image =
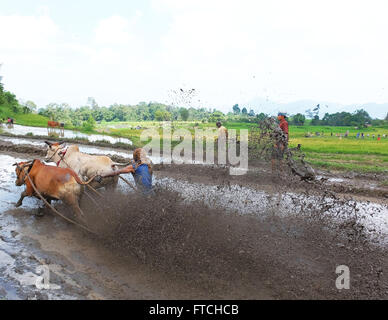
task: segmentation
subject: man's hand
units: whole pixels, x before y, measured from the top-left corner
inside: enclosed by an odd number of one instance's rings
[[[130,166],[128,166],[120,170],[120,173],[135,173],[135,170],[131,164]]]

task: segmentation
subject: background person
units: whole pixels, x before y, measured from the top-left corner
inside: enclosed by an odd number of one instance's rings
[[[216,124],[216,125],[218,129],[217,144],[218,144],[217,153],[218,164],[227,164],[227,149],[228,131],[222,124],[219,120]]]
[[[223,140],[227,141],[228,135],[228,130],[224,127],[220,121],[219,120],[216,124],[216,125],[218,129],[218,139],[225,139]]]
[[[284,139],[277,139],[276,143],[273,150],[272,157],[272,172],[274,172],[277,168],[277,162],[281,163],[282,160],[284,156],[284,152],[288,145],[289,137],[289,128],[288,123],[286,119],[287,118],[286,113],[280,112],[279,111],[278,116],[279,126],[282,131],[284,135]]]

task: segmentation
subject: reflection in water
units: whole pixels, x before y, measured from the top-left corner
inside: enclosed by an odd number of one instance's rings
[[[88,139],[88,141],[93,142],[105,140],[113,144],[118,142],[132,145],[132,141],[128,139],[119,137],[112,137],[107,135],[91,134],[82,133],[77,131],[67,130],[63,130],[63,136],[61,133],[61,137],[70,138],[75,138]],[[13,128],[3,128],[4,131],[10,133],[17,135],[25,135],[29,133],[33,133],[34,135],[43,136],[48,136],[48,132],[47,128],[23,126],[19,125],[14,125]]]

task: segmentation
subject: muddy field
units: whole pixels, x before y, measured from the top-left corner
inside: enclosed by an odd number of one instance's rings
[[[22,207],[15,210],[14,206],[23,188],[15,186],[14,162],[45,157],[44,144],[38,140],[0,138],[0,298],[13,299],[294,299],[388,299],[388,257],[387,253],[388,217],[388,189],[378,184],[383,177],[338,175],[319,171],[319,181],[313,183],[303,182],[286,170],[282,175],[272,175],[267,163],[254,163],[246,176],[229,176],[227,168],[199,165],[171,165],[155,164],[154,171],[156,194],[154,198],[144,200],[123,183],[115,193],[102,191],[104,198],[84,197],[81,204],[90,227],[97,232],[98,236],[85,232],[50,212],[41,217],[35,215],[41,202],[35,199],[26,199]],[[84,146],[84,152],[112,155],[116,162],[130,159],[129,150],[121,150]],[[335,285],[336,267],[344,264],[350,268],[350,290],[338,290]],[[50,289],[40,289],[35,286],[41,265],[50,265]],[[63,204],[56,203],[58,211],[69,214]]]

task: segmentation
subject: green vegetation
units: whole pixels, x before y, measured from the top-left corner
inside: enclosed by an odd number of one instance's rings
[[[383,173],[388,173],[388,138],[384,138],[383,135],[388,136],[388,127],[375,127],[363,128],[362,130],[349,127],[336,127],[322,126],[318,127],[308,126],[304,127],[290,126],[290,146],[295,148],[298,144],[302,144],[302,149],[306,154],[306,160],[316,166],[336,170],[340,170]],[[356,139],[357,133],[364,133],[364,139],[360,137]],[[314,132],[313,137],[305,137],[308,132]],[[347,138],[343,137],[348,130],[349,135]],[[315,135],[315,131],[320,133],[320,136]],[[379,134],[381,138],[380,142],[377,139]],[[342,134],[342,136],[337,137],[336,134]]]
[[[0,82],[0,120],[4,119],[7,120],[9,116],[14,119],[17,124],[32,126],[47,126],[47,122],[48,118],[38,114],[33,113],[36,107],[33,102],[29,101],[22,105],[19,103],[14,94],[4,90],[3,86]]]
[[[202,108],[198,109],[167,105],[155,102],[146,103],[142,102],[136,105],[123,105],[115,104],[108,107],[98,105],[93,98],[88,98],[88,105],[77,108],[72,108],[66,103],[59,104],[53,103],[39,109],[31,100],[21,104],[12,93],[5,91],[0,82],[0,119],[14,118],[15,123],[23,125],[46,127],[48,119],[64,122],[67,129],[75,129],[89,133],[99,133],[128,138],[133,141],[133,147],[144,146],[151,138],[144,142],[140,141],[140,136],[144,129],[154,128],[158,133],[162,133],[164,121],[171,121],[172,130],[184,128],[189,130],[193,137],[196,129],[215,128],[215,121],[222,121],[224,126],[229,129],[256,129],[258,121],[266,118],[267,114],[255,112],[237,104],[232,107],[232,111],[226,114],[218,110]],[[354,170],[366,172],[388,172],[388,139],[382,136],[388,134],[388,114],[384,120],[373,119],[363,110],[358,110],[352,113],[342,112],[327,114],[320,120],[319,115],[320,105],[311,110],[306,110],[306,115],[300,114],[289,117],[290,129],[290,146],[294,147],[301,144],[307,160],[316,166],[337,170]],[[382,141],[376,141],[379,134]],[[358,132],[361,138],[355,138]],[[174,141],[173,146],[181,142]],[[365,133],[362,140],[361,133]]]

